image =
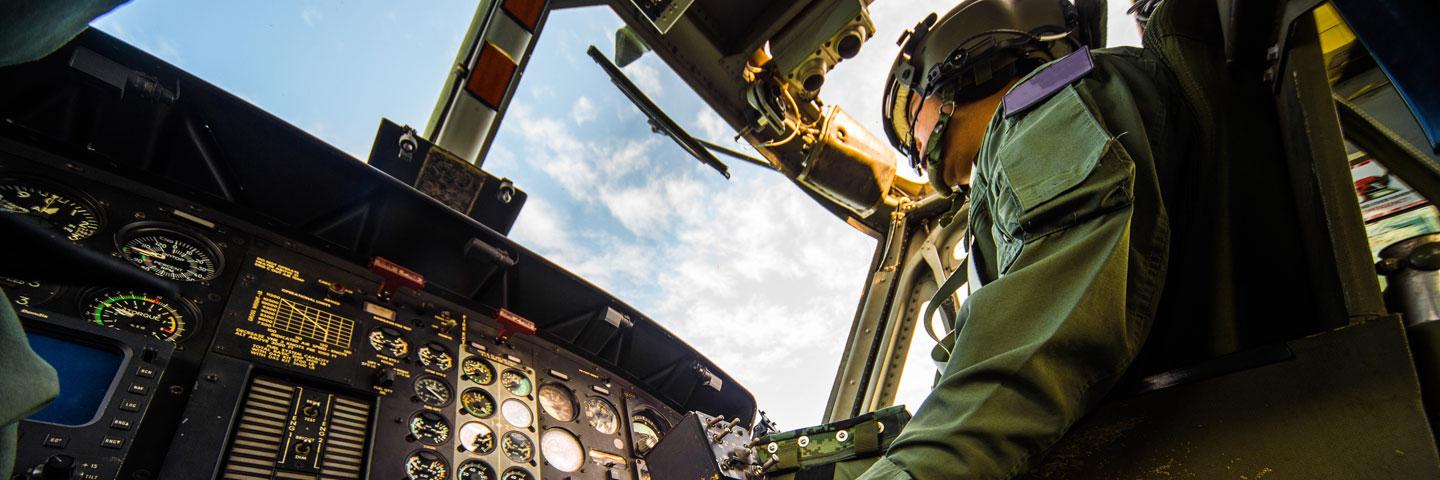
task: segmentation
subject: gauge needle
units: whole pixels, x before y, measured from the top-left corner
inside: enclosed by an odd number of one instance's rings
[[[127,247],[131,250],[139,253],[146,256],[151,257],[158,260],[164,260],[168,258],[165,254],[137,247],[130,246],[132,247]]]
[[[43,206],[36,209],[39,213],[48,215],[52,215],[58,212],[59,208],[55,207],[51,207],[58,197],[56,196],[49,196],[46,200]]]

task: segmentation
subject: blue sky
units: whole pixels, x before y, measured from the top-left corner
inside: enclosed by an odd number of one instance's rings
[[[483,168],[512,180],[531,195],[511,237],[635,305],[715,361],[755,394],[761,407],[786,429],[819,422],[875,243],[827,213],[781,176],[732,160],[730,181],[685,155],[669,139],[658,136],[583,52],[591,43],[610,53],[619,18],[604,7],[554,12]],[[402,3],[375,1],[210,2],[136,0],[97,20],[94,25],[224,88],[363,160],[382,116],[423,130],[476,5],[452,0]],[[879,31],[856,58],[838,66],[821,97],[846,109],[879,133],[879,85],[895,53],[894,38],[928,12],[948,10],[953,1],[888,0],[870,6]],[[699,136],[728,145],[734,133],[652,53],[624,70],[677,121]],[[934,367],[923,361],[929,339],[919,336],[902,389],[900,401],[917,407]],[[1112,43],[1134,44],[1133,36],[1112,28]]]

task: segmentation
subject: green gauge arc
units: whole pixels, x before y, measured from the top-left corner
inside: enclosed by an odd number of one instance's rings
[[[124,290],[100,290],[84,297],[85,301],[81,306],[87,315],[87,320],[102,326],[127,330],[148,335],[161,340],[178,343],[189,337],[193,330],[192,319],[198,321],[198,315],[193,307],[182,299],[166,299],[156,295]],[[122,317],[130,319],[129,323],[123,322]]]

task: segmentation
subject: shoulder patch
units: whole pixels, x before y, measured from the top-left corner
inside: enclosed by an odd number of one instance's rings
[[[1053,62],[1026,80],[1017,85],[1002,98],[1003,116],[1008,118],[1023,112],[1046,100],[1067,86],[1091,72],[1095,67],[1088,47],[1082,47],[1078,50]]]

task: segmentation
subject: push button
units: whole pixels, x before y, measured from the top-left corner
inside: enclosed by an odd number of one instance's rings
[[[43,446],[54,448],[65,448],[68,444],[68,437],[56,434],[47,434],[43,441]]]
[[[130,430],[132,427],[132,423],[129,419],[119,418],[114,418],[110,423],[110,428],[121,430]]]
[[[148,386],[142,384],[137,383],[129,385],[128,389],[129,392],[137,394],[144,395],[148,393]]]
[[[123,448],[125,442],[123,438],[109,436],[105,436],[102,440],[100,444],[101,447],[115,449],[119,449]]]
[[[137,368],[136,373],[137,376],[143,378],[153,378],[156,374],[156,370],[152,366],[142,365]]]
[[[141,410],[142,406],[141,402],[137,400],[129,399],[123,399],[120,403],[119,407],[122,411],[133,412],[137,412]]]

